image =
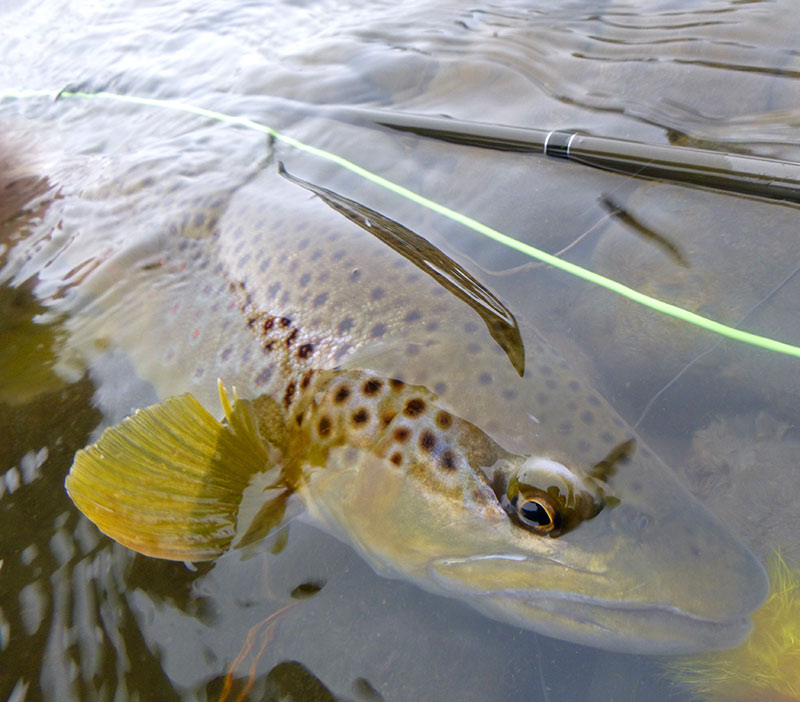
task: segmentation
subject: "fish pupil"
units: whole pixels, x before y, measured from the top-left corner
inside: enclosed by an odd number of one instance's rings
[[[519,508],[519,513],[522,518],[533,525],[543,527],[549,526],[552,523],[549,515],[542,505],[534,501],[527,501]]]

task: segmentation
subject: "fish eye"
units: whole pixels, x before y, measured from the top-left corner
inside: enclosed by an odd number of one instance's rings
[[[520,496],[517,505],[517,515],[522,523],[537,533],[542,534],[547,534],[555,529],[559,520],[557,508],[546,495],[538,495],[533,497],[526,497]]]

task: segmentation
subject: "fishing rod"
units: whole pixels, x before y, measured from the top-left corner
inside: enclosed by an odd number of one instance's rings
[[[572,131],[517,127],[374,109],[340,107],[325,109],[337,118],[376,125],[444,141],[499,150],[542,154],[628,175],[689,184],[748,195],[800,203],[800,163],[679,146],[649,144],[621,139],[593,136]]]
[[[730,339],[775,352],[800,358],[800,347],[729,326],[638,291],[621,283],[530,245],[377,174],[339,155],[303,142],[268,125],[246,117],[228,114],[177,100],[169,100],[102,91],[88,92],[71,88],[59,90],[33,89],[0,91],[0,99],[69,98],[92,100],[109,100],[182,112],[262,133],[293,148],[331,162],[374,184],[429,210],[460,224],[496,242],[583,280],[613,292],[643,306]],[[287,101],[285,105],[306,114],[321,114],[337,119],[357,119],[366,125],[411,129],[414,123],[421,128],[443,120],[446,134],[454,134],[462,139],[475,133],[475,123],[438,118],[357,108],[315,106]],[[536,143],[531,144],[530,130],[521,129],[524,139],[506,140],[507,146],[517,144],[514,150],[537,151]],[[545,140],[550,147],[549,132],[536,130],[545,136],[539,151],[545,153]],[[387,124],[388,116],[397,116],[396,125]],[[506,128],[483,124],[489,131]],[[785,163],[790,166],[800,171],[800,165]],[[563,147],[572,152],[572,145],[568,143]],[[748,160],[774,162],[764,159],[750,158]],[[488,134],[484,136],[490,142],[494,135]],[[717,152],[702,152],[717,156]],[[463,131],[459,133],[458,125],[462,125]],[[800,172],[793,182],[800,180]],[[508,128],[515,132],[520,128]]]

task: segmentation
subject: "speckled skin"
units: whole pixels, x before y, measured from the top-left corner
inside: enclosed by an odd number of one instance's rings
[[[284,470],[313,517],[353,545],[382,572],[408,578],[433,591],[458,596],[492,616],[567,639],[613,649],[646,652],[694,651],[732,643],[747,631],[746,615],[762,601],[767,583],[757,562],[677,481],[596,391],[577,378],[550,345],[525,323],[524,311],[512,310],[520,324],[524,373],[497,342],[476,310],[434,282],[414,264],[298,186],[267,170],[235,189],[175,203],[184,213],[168,226],[90,258],[89,271],[64,295],[51,299],[53,309],[67,314],[60,369],[65,373],[100,367],[105,359],[121,357],[157,399],[190,391],[211,410],[216,408],[216,378],[248,399],[271,398],[285,430]],[[561,465],[578,486],[582,477],[616,447],[632,438],[637,449],[611,480],[616,505],[557,539],[532,533],[509,517],[495,488],[538,459]],[[549,488],[553,480],[544,471],[539,488]]]

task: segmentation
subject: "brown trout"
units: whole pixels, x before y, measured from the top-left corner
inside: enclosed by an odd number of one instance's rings
[[[269,166],[238,187],[182,200],[165,192],[162,203],[181,213],[181,220],[129,242],[98,238],[92,246],[63,248],[39,289],[54,311],[65,316],[59,373],[73,376],[115,358],[161,401],[107,430],[96,444],[78,453],[66,486],[77,506],[110,536],[146,554],[181,560],[209,559],[270,532],[281,523],[288,502],[299,500],[316,522],[352,545],[383,575],[408,579],[433,592],[457,597],[494,618],[571,641],[614,650],[659,653],[690,652],[735,644],[749,631],[748,615],[765,599],[767,583],[761,565],[675,478],[598,393],[581,380],[541,336],[454,261],[402,226],[332,193],[281,177]],[[11,250],[7,269],[22,279],[36,260],[38,242]],[[237,390],[232,404],[222,390],[225,424],[208,413],[217,407],[218,381]],[[139,192],[158,187],[146,178],[119,196],[135,209]],[[102,230],[105,220],[99,211],[86,219]],[[81,208],[95,208],[92,197],[84,192]]]

